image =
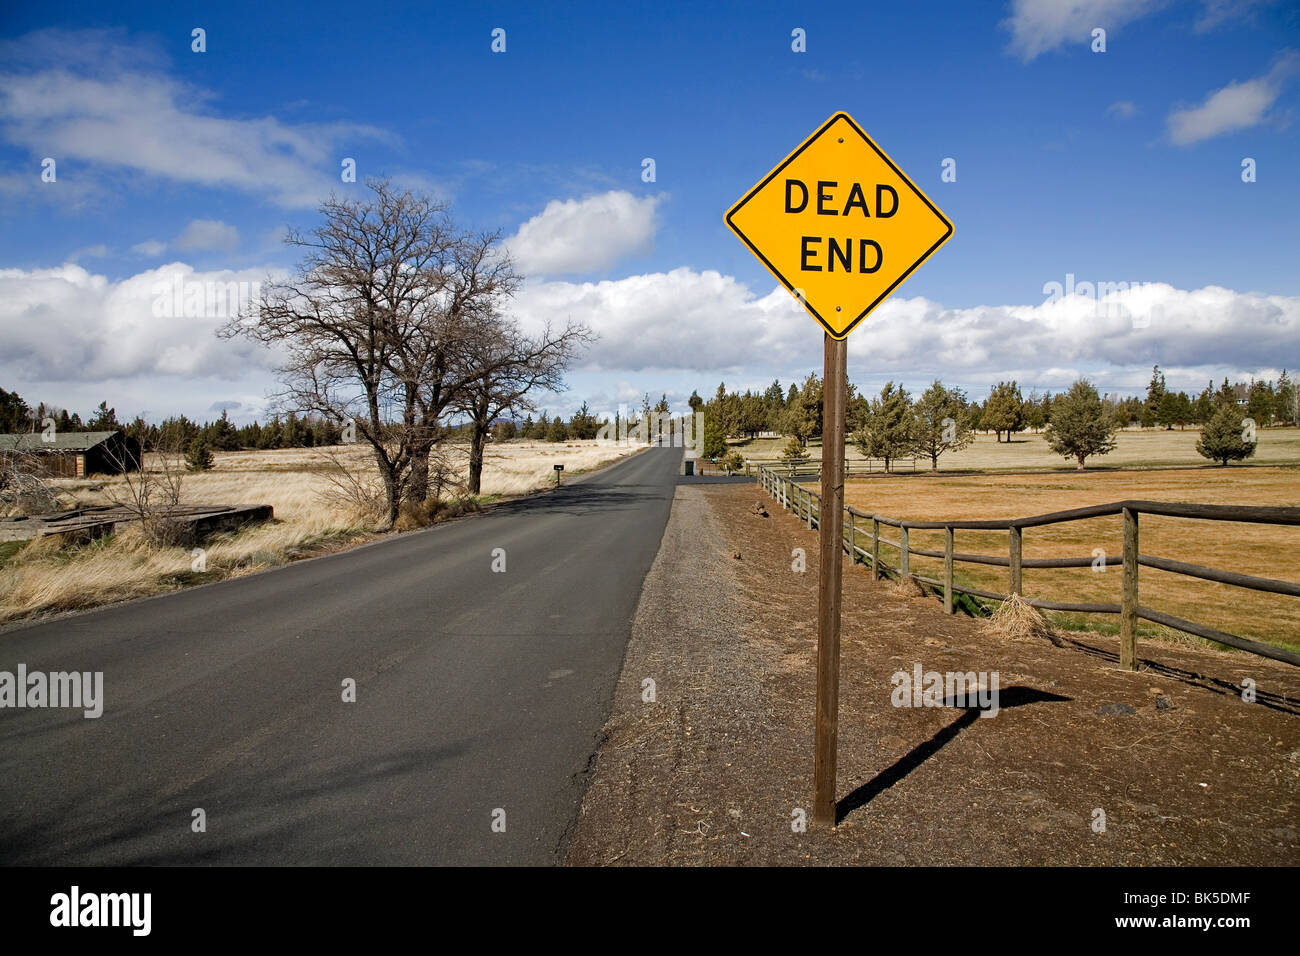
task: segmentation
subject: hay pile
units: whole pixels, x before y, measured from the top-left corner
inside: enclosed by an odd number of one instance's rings
[[[928,593],[924,586],[909,575],[904,575],[897,578],[891,579],[889,586],[893,593],[899,597],[906,599],[921,597],[927,597]]]
[[[1017,594],[1011,594],[994,612],[984,625],[989,632],[1000,639],[1018,642],[1036,642],[1045,639],[1059,647],[1067,646],[1061,634],[1043,614]]]

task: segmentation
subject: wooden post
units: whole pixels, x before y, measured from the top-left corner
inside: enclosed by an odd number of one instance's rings
[[[818,619],[817,687],[815,721],[814,800],[814,822],[833,827],[836,822],[836,770],[838,723],[839,644],[841,608],[842,566],[840,543],[842,535],[844,478],[843,469],[847,379],[847,341],[825,334],[824,341],[823,467],[821,471],[821,499]]]
[[[1138,581],[1139,529],[1138,512],[1129,508],[1123,508],[1123,591],[1122,596],[1120,665],[1122,669],[1137,671],[1136,633],[1138,617],[1139,595]]]
[[[900,553],[900,574],[901,578],[906,579],[910,577],[910,555],[909,534],[908,529],[904,526],[899,526],[901,550]]]
[[[879,545],[880,541],[879,532],[879,521],[873,514],[872,523],[871,569],[873,581],[879,579]]]
[[[857,562],[855,532],[855,517],[853,513],[849,511],[848,544],[848,551],[851,565],[858,563]]]
[[[1022,567],[1022,529],[1013,526],[1009,531],[1009,542],[1010,592],[1018,595],[1023,594]]]
[[[944,609],[946,613],[952,614],[954,610],[953,602],[954,564],[954,529],[948,525],[945,529],[944,587]]]
[[[813,526],[812,503],[812,496],[810,491],[804,488],[803,495],[804,493],[806,512],[806,526],[808,530],[812,530]]]

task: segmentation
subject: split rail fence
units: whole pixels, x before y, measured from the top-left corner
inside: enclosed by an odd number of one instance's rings
[[[1119,614],[1121,621],[1121,667],[1137,669],[1137,623],[1140,619],[1300,667],[1300,654],[1216,629],[1139,604],[1138,568],[1142,566],[1253,590],[1300,597],[1300,584],[1228,571],[1140,553],[1139,546],[1140,515],[1145,514],[1215,521],[1300,526],[1300,507],[1267,507],[1170,503],[1141,500],[1126,500],[1023,518],[990,520],[910,521],[867,513],[845,505],[843,550],[857,563],[868,564],[875,578],[890,574],[915,580],[942,590],[945,611],[953,613],[956,592],[1001,603],[1014,593],[1038,609],[1093,614]],[[1123,519],[1123,555],[1095,557],[1023,558],[1023,529],[1120,514]],[[1023,598],[1023,568],[1090,568],[1102,560],[1108,566],[1123,566],[1121,603],[1083,603]],[[814,530],[820,523],[821,495],[772,468],[761,466],[758,475],[762,488]],[[955,583],[953,566],[958,562],[1007,567],[1009,574],[1009,594],[995,593]],[[955,532],[959,530],[1006,530],[1009,538],[1007,556],[960,553],[955,550]],[[914,548],[908,543],[910,530],[945,531],[944,551]],[[939,579],[911,573],[911,555],[943,559],[943,577]],[[899,556],[896,568],[880,560],[881,544],[893,549]],[[881,526],[898,529],[898,541],[881,535]]]

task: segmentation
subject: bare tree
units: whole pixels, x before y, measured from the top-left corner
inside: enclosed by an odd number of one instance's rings
[[[491,344],[498,335],[498,311],[523,281],[500,246],[500,232],[459,235],[451,248],[445,282],[405,330],[391,365],[404,386],[413,389],[419,411],[420,437],[412,451],[412,473],[405,497],[417,503],[430,497],[429,461],[432,450],[445,434],[443,419],[448,410],[461,407],[487,370],[494,354]]]
[[[448,219],[444,203],[396,190],[385,180],[367,182],[372,196],[358,200],[330,198],[319,209],[325,221],[309,234],[291,231],[285,242],[307,251],[293,278],[264,284],[258,304],[223,327],[223,336],[242,335],[282,349],[288,355],[280,370],[286,386],[280,397],[284,405],[354,423],[357,434],[370,445],[385,493],[384,526],[392,527],[409,483],[413,464],[426,456],[437,436],[423,407],[421,388],[428,370],[436,362],[420,344],[421,337],[436,339],[440,295],[447,289],[459,240]]]
[[[115,470],[121,473],[123,484],[120,488],[107,488],[106,495],[111,501],[130,510],[138,520],[146,542],[156,547],[168,547],[186,543],[190,529],[174,515],[174,509],[181,503],[183,478],[186,470],[183,456],[178,443],[160,441],[154,450],[154,467],[150,468],[144,452],[127,449],[119,453],[106,445],[106,455]]]
[[[5,449],[0,456],[0,516],[38,514],[56,511],[59,505],[59,495],[47,482],[43,472],[42,463],[38,455],[18,447],[16,442],[14,447]]]
[[[554,392],[563,389],[563,374],[578,350],[592,340],[593,334],[586,326],[570,322],[556,333],[548,326],[536,336],[525,336],[514,323],[498,318],[470,343],[464,354],[468,366],[464,376],[468,381],[454,407],[470,418],[471,446],[468,473],[468,490],[471,495],[480,493],[485,444],[493,421],[501,414],[536,410],[536,405],[530,396],[539,391]]]

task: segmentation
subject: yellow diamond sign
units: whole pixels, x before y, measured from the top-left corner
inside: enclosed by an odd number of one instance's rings
[[[837,112],[727,212],[727,225],[834,338],[841,340],[953,234],[951,222],[845,112]]]

